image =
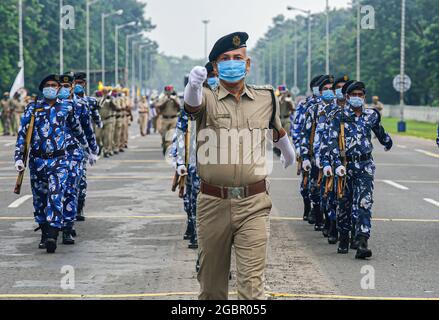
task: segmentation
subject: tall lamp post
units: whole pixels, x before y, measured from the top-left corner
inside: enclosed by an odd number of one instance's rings
[[[101,78],[104,85],[105,85],[105,36],[105,19],[111,16],[117,15],[121,15],[123,14],[123,10],[119,10],[108,14],[102,13],[101,16],[101,47],[102,49],[101,54],[102,74]]]
[[[126,36],[125,51],[125,74],[124,78],[125,86],[129,85],[128,84],[129,72],[129,47],[130,41],[131,39],[141,35],[144,33],[142,32],[144,31],[129,35]]]
[[[87,0],[86,5],[86,70],[87,80],[90,81],[90,6],[94,4],[100,0]],[[90,91],[90,86],[87,86],[87,95],[89,95]]]
[[[202,20],[203,25],[204,23],[205,29],[205,35],[204,52],[205,60],[206,62],[208,58],[207,55],[207,51],[208,35],[207,37],[208,33],[208,25],[210,21],[208,20]]]
[[[289,7],[288,5],[287,10],[294,11],[298,11],[304,13],[308,15],[308,81],[307,83],[309,84],[311,82],[312,62],[312,56],[311,35],[311,11],[309,10],[304,10],[290,6]],[[307,95],[311,94],[311,92],[309,86],[310,85],[307,85]]]
[[[326,74],[329,74],[330,70],[329,61],[329,48],[330,44],[329,39],[329,0],[326,0]]]
[[[60,12],[59,10],[60,15],[59,20],[59,30],[60,56],[60,71],[59,69],[60,74],[63,74],[64,72],[64,61],[63,42],[63,31],[62,18],[63,0],[59,0]]]
[[[357,62],[357,67],[356,74],[357,72],[357,77],[356,77],[358,81],[361,81],[361,0],[357,0],[357,49],[357,59],[356,64]]]
[[[119,36],[119,30],[131,26],[133,26],[137,23],[134,21],[121,25],[116,25],[115,30],[115,84],[117,87],[119,80],[119,40],[118,42]]]

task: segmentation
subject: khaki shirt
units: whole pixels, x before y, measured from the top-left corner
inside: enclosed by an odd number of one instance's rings
[[[141,113],[149,113],[149,105],[147,101],[140,101],[139,105],[138,106],[138,112]]]
[[[19,113],[19,114],[24,112],[26,105],[25,103],[20,101],[16,99],[12,99],[10,102],[11,109],[14,110],[15,113]]]
[[[10,102],[11,101],[2,99],[1,101],[0,99],[0,112],[1,112],[3,116],[9,116],[11,112]]]
[[[114,116],[114,105],[112,101],[112,99],[108,99],[105,97],[101,99],[100,104],[101,108],[100,109],[100,115],[103,121],[107,120],[111,117]]]
[[[266,141],[265,137],[268,131],[273,109],[272,93],[274,89],[270,86],[259,87],[247,85],[239,101],[221,85],[214,91],[203,87],[203,99],[200,111],[192,115],[197,120],[197,164],[198,172],[202,180],[209,184],[230,187],[241,187],[253,184],[266,179],[268,173],[264,169],[266,164]],[[276,108],[275,127],[279,131],[282,127],[279,115],[279,101],[275,98]],[[228,136],[239,135],[243,139],[234,139],[234,143],[228,141]],[[208,138],[212,134],[212,139]]]
[[[180,101],[178,97],[176,97],[173,99],[167,96],[164,96],[158,103],[156,106],[158,109],[160,114],[164,116],[169,117],[177,116],[180,109],[181,102]]]
[[[294,103],[291,101],[286,101],[286,97],[281,97],[280,100],[280,116],[282,119],[287,118],[294,112]]]

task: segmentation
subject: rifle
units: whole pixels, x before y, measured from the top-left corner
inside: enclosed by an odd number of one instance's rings
[[[24,166],[26,169],[26,162],[27,164],[29,154],[32,137],[34,126],[35,119],[35,115],[36,114],[32,113],[31,118],[28,129],[26,133],[25,146],[24,145],[23,160]],[[20,172],[19,172],[17,177],[16,182],[14,189],[14,193],[18,195],[21,193],[21,189],[23,181],[25,170],[24,170]],[[37,103],[37,96],[35,99],[35,107]]]
[[[192,120],[188,119],[187,130],[186,129],[185,140],[185,165],[187,170],[189,170],[189,154],[190,148],[189,150],[191,132],[190,131],[191,121]],[[184,194],[186,179],[186,175],[180,177],[179,186],[179,197],[183,199]]]
[[[300,175],[302,171],[302,164],[303,162],[300,156],[297,156],[297,176],[301,176]]]
[[[340,125],[339,146],[340,153],[345,169],[347,166],[346,152],[345,133],[345,127],[343,122],[341,122]],[[344,194],[344,190],[346,182],[346,176],[342,177],[338,177],[337,182],[337,195],[338,199],[339,199],[343,198]]]

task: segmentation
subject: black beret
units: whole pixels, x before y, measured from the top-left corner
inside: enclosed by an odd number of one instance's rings
[[[356,81],[357,82],[352,83],[347,89],[346,93],[349,94],[355,90],[359,90],[363,91],[364,94],[366,94],[366,87],[364,83]]]
[[[81,80],[86,81],[87,78],[86,73],[82,72],[78,72],[74,74],[74,80]]]
[[[331,75],[324,75],[320,80],[318,84],[320,92],[324,86],[328,84],[333,84],[334,82],[334,77]]]
[[[315,77],[311,80],[310,85],[310,89],[313,89],[313,87],[317,86],[321,78],[325,76],[323,75],[319,75]]]
[[[216,61],[217,58],[222,54],[229,51],[235,50],[240,48],[247,47],[246,43],[249,37],[248,33],[242,32],[236,32],[225,36],[221,38],[216,42],[211,51],[209,57],[210,62]]]
[[[74,79],[70,74],[62,74],[64,75],[60,75],[60,83],[68,83],[72,84]]]
[[[345,83],[349,81],[350,80],[348,76],[346,75],[343,76],[338,78],[334,81],[333,88],[335,91],[337,84],[341,83]]]
[[[214,70],[213,71],[213,66],[211,62],[209,62],[205,65],[206,71],[207,69],[207,74],[209,74],[213,72]]]
[[[345,95],[349,86],[353,83],[357,81],[355,80],[350,80],[346,82],[342,89],[342,93]]]
[[[55,74],[52,74],[47,76],[40,82],[39,89],[41,91],[43,91],[45,84],[49,81],[54,81],[58,83],[58,84],[60,83],[60,79],[59,75]]]

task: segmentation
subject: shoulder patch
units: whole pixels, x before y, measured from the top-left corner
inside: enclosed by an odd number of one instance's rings
[[[246,85],[249,87],[256,90],[267,90],[274,91],[274,89],[272,85]]]

